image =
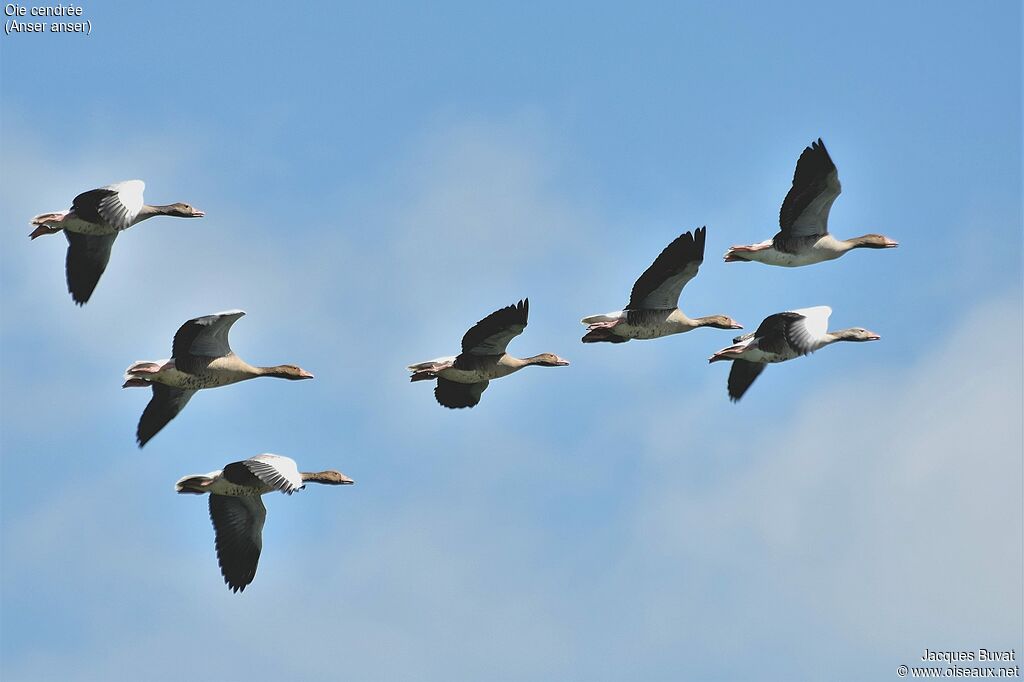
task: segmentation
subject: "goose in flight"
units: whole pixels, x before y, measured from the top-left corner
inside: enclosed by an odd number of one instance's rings
[[[231,326],[246,313],[240,310],[233,310],[200,317],[185,322],[173,337],[172,358],[158,361],[136,361],[126,370],[123,388],[152,386],[153,395],[138,424],[137,441],[140,449],[181,411],[197,390],[218,387],[257,377],[266,376],[294,380],[314,378],[312,374],[294,365],[281,365],[269,367],[252,366],[234,354],[230,347],[228,337]]]
[[[40,236],[63,231],[69,244],[66,259],[66,274],[68,290],[76,304],[83,305],[89,300],[108,263],[112,246],[119,233],[140,222],[157,215],[191,218],[204,217],[204,213],[185,203],[149,206],[143,202],[144,181],[128,180],[79,194],[74,200],[71,210],[37,215],[31,222],[37,227],[29,236],[33,240]]]
[[[727,384],[729,397],[734,402],[738,401],[768,364],[782,362],[806,355],[838,341],[851,341],[860,342],[880,340],[880,335],[862,328],[850,328],[832,332],[827,331],[828,320],[832,310],[827,305],[772,314],[764,319],[756,331],[735,338],[733,345],[717,352],[709,358],[709,362],[733,360]]]
[[[216,552],[224,581],[233,593],[242,591],[254,580],[262,546],[262,532],[267,512],[260,496],[269,492],[279,491],[289,495],[309,482],[331,485],[354,484],[353,480],[340,472],[332,470],[313,473],[299,472],[295,461],[288,457],[271,454],[262,454],[251,458],[226,465],[223,469],[206,474],[185,476],[176,482],[176,492],[180,494],[209,494],[209,513],[215,532]]]
[[[585,343],[607,342],[623,343],[633,339],[651,339],[685,332],[707,326],[722,329],[742,329],[741,324],[723,314],[690,319],[678,307],[678,300],[683,287],[696,276],[704,257],[706,226],[693,231],[682,234],[666,247],[634,284],[628,304],[624,310],[586,317],[580,321],[587,326],[587,334],[581,339]]]
[[[792,185],[780,209],[780,231],[770,240],[747,246],[732,246],[724,256],[725,262],[754,261],[776,266],[793,267],[813,264],[835,259],[855,248],[881,249],[898,247],[898,242],[879,234],[869,234],[845,240],[836,239],[828,231],[827,222],[831,206],[841,191],[837,169],[820,137],[803,151],[797,163]]]
[[[549,352],[522,359],[506,354],[506,347],[511,340],[523,332],[527,324],[529,304],[527,298],[490,314],[467,331],[462,340],[462,352],[457,356],[450,356],[411,365],[407,369],[412,372],[411,381],[438,380],[434,393],[438,403],[449,408],[473,407],[478,403],[490,380],[500,378],[532,365],[548,367],[567,366],[569,362]]]

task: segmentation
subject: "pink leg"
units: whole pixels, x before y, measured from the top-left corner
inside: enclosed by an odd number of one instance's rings
[[[768,244],[750,245],[738,245],[730,247],[724,257],[725,262],[749,262],[749,259],[738,254],[745,253],[756,252],[770,248],[772,245],[770,241]]]
[[[153,374],[159,372],[162,368],[158,363],[150,362],[140,362],[129,368],[128,372],[132,374]]]
[[[709,358],[709,362],[724,361],[737,359],[738,357],[746,347],[730,347],[717,352]]]
[[[592,323],[587,326],[587,331],[592,331],[598,329],[611,329],[618,325],[622,320],[611,320],[613,321],[599,322]]]

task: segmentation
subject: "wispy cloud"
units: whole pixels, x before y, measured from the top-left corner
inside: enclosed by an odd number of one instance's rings
[[[622,348],[582,348],[578,317],[621,304],[633,279],[673,235],[645,233],[621,242],[594,200],[571,191],[544,127],[513,120],[444,125],[426,133],[415,149],[371,172],[366,184],[294,206],[217,199],[200,225],[149,224],[120,239],[109,270],[87,310],[76,310],[63,290],[63,249],[41,241],[3,252],[5,276],[19,283],[4,295],[4,599],[5,679],[97,679],[145,669],[150,679],[178,679],[184,669],[206,678],[399,679],[650,679],[820,676],[823,664],[845,663],[853,677],[877,676],[930,644],[1000,646],[1021,629],[1020,600],[1021,361],[1018,353],[991,354],[992,340],[1020,337],[1020,292],[962,311],[954,333],[908,331],[895,315],[877,346],[831,349],[769,370],[740,405],[727,403],[723,373],[703,360],[725,335],[710,331]],[[176,325],[191,315],[234,307],[251,312],[232,332],[236,351],[255,362],[300,362],[319,376],[299,387],[263,384],[206,392],[141,454],[130,435],[147,396],[118,389],[121,369],[133,359],[166,356]],[[259,578],[242,596],[229,594],[219,580],[205,501],[171,493],[175,478],[267,450],[295,456],[301,464],[337,466],[358,480],[350,490],[310,489],[292,497],[271,496]],[[568,369],[530,372],[494,386],[473,413],[441,410],[425,386],[407,384],[404,363],[456,350],[463,331],[480,316],[523,295],[532,296],[531,324],[513,350],[558,352],[575,361]],[[688,291],[695,314],[762,312],[710,259]],[[34,212],[65,206],[82,181],[66,178],[52,201],[31,191],[60,168],[41,164],[0,195],[20,224]],[[167,173],[147,190],[161,196],[216,182],[217,160],[208,168]],[[842,323],[874,325],[869,306],[835,313]],[[205,657],[211,644],[235,655],[227,672]],[[115,162],[90,168],[100,183],[124,176]],[[899,346],[913,359],[899,368],[885,349]],[[12,635],[11,621],[37,624]],[[47,617],[52,639],[38,636]]]

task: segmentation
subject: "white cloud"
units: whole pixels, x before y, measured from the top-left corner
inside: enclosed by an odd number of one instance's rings
[[[343,202],[296,208],[223,202],[197,227],[148,224],[119,240],[111,267],[86,310],[75,310],[63,290],[63,250],[25,241],[24,257],[4,254],[5,277],[20,282],[5,298],[5,375],[5,442],[25,446],[5,453],[4,621],[48,611],[71,642],[33,642],[4,668],[5,679],[97,679],[145,668],[151,679],[250,677],[389,679],[637,679],[678,672],[677,677],[820,677],[822,662],[847,661],[860,677],[884,674],[924,646],[998,646],[1020,631],[1021,511],[1021,359],[1001,350],[1021,333],[1019,299],[994,302],[965,313],[956,335],[888,336],[878,346],[826,350],[817,356],[771,369],[752,390],[762,394],[815,374],[796,404],[727,403],[723,373],[705,368],[706,352],[720,345],[712,331],[622,348],[581,347],[578,317],[620,304],[643,259],[619,244],[590,242],[583,235],[610,232],[586,201],[571,199],[543,130],[516,121],[445,127],[389,172],[377,170],[362,199],[342,187]],[[318,374],[317,382],[210,391],[140,455],[129,441],[145,396],[116,388],[122,367],[136,358],[165,356],[176,325],[189,315],[232,307],[250,310],[232,335],[236,350],[255,362],[297,361]],[[358,486],[271,497],[260,576],[243,596],[229,594],[219,580],[204,501],[170,493],[173,480],[261,450],[276,450],[312,465],[336,466],[357,478]],[[553,350],[575,361],[565,370],[537,370],[494,385],[476,411],[454,413],[439,409],[425,385],[408,385],[403,364],[453,350],[471,322],[522,295],[532,296],[532,320],[515,351]],[[912,366],[851,375],[846,358],[898,343],[927,343]],[[24,217],[68,202],[25,203],[52,170],[43,168],[1,198]],[[194,242],[202,234],[200,262],[161,259]],[[710,271],[693,304],[728,276]],[[9,482],[40,474],[47,484],[13,490]],[[290,219],[307,225],[330,206],[318,228],[289,231]],[[210,661],[209,651],[244,651],[248,657]],[[104,182],[124,174],[96,167]],[[26,363],[14,349],[33,349]]]
[[[824,623],[847,638],[850,656],[898,663],[927,647],[1014,646],[1021,631],[1022,513],[1021,490],[1021,360],[1018,353],[989,354],[994,339],[1018,338],[1021,327],[1020,300],[1014,297],[985,304],[963,316],[953,336],[924,347],[916,365],[901,371],[838,377],[794,407],[792,418],[755,434],[742,420],[709,435],[710,458],[727,457],[736,462],[732,477],[694,491],[678,477],[688,466],[660,456],[655,460],[662,473],[652,481],[636,514],[638,545],[632,559],[641,563],[667,553],[682,564],[719,565],[726,576],[758,577],[733,586],[754,609],[763,596],[751,593],[751,585],[778,591],[801,618]],[[655,612],[673,607],[671,579],[649,585],[649,607]],[[820,657],[806,655],[778,676],[810,674]],[[669,445],[654,441],[648,449],[656,454]],[[736,633],[738,639],[762,636],[755,631]],[[690,423],[679,433],[693,433],[699,425]],[[724,424],[703,425],[716,431]]]

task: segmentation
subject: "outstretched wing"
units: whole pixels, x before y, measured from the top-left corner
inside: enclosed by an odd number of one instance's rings
[[[246,460],[227,465],[223,471],[224,478],[233,483],[249,486],[256,487],[261,483],[275,490],[289,494],[303,487],[303,481],[296,464],[291,458],[270,454],[263,454]]]
[[[733,361],[727,384],[728,393],[731,401],[736,402],[741,398],[766,366],[764,363],[751,362],[746,360],[738,359]]]
[[[90,298],[108,263],[112,246],[118,234],[102,235],[87,235],[64,230],[69,245],[66,257],[66,275],[68,290],[77,305],[84,305]]]
[[[142,208],[145,183],[140,180],[129,180],[81,193],[73,201],[72,209],[77,216],[86,221],[97,224],[107,224],[119,231],[126,229],[132,225]]]
[[[230,496],[211,494],[209,498],[210,517],[215,530],[215,543],[218,561],[224,581],[233,592],[242,591],[254,580],[262,547],[262,529],[265,521],[266,511],[260,496]]]
[[[836,167],[820,138],[803,151],[797,163],[792,185],[780,209],[780,219],[781,235],[785,237],[804,237],[825,235],[828,231],[827,222],[831,206],[840,193],[841,188]]]
[[[175,334],[172,346],[172,356],[175,361],[175,366],[178,370],[189,373],[195,372],[209,363],[210,359],[227,356],[232,353],[228,337],[231,326],[246,313],[240,310],[232,310],[195,318],[184,323]]]
[[[158,383],[152,383],[153,396],[141,416],[137,429],[137,441],[140,448],[142,447],[176,416],[184,407],[196,391],[194,390],[174,388]]]
[[[681,290],[697,273],[704,256],[706,231],[706,226],[693,231],[682,234],[666,247],[655,260],[635,282],[627,309],[655,309],[660,310],[676,308]]]
[[[764,351],[776,353],[784,353],[788,347],[800,355],[805,355],[818,349],[827,330],[827,325],[831,310],[827,305],[803,309],[774,314],[764,319],[754,334],[759,348]]]
[[[474,355],[501,355],[505,353],[508,343],[515,337],[522,333],[527,325],[529,306],[528,299],[523,299],[516,304],[497,310],[481,320],[466,332],[462,340],[462,352]]]
[[[437,401],[440,405],[450,408],[471,408],[478,404],[484,391],[490,382],[485,381],[469,384],[455,382],[438,377],[434,393]]]

